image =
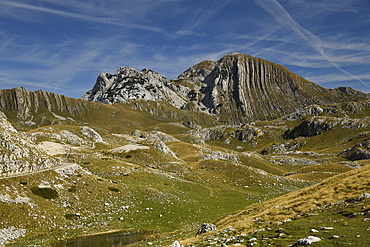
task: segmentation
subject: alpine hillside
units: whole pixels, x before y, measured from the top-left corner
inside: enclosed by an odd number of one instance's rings
[[[78,99],[41,90],[30,92],[24,87],[0,90],[0,246],[72,246],[83,246],[86,236],[107,233],[119,236],[132,234],[138,239],[130,246],[186,247],[219,246],[294,246],[312,241],[318,246],[369,246],[370,178],[370,95],[346,87],[326,89],[289,71],[284,67],[265,60],[238,53],[231,53],[216,61],[204,61],[189,68],[175,79],[170,80],[149,69],[139,71],[129,67],[120,67],[115,74],[101,73],[92,89]]]

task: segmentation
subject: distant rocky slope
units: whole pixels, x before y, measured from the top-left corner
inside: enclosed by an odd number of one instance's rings
[[[127,102],[134,100],[162,100],[169,103],[178,108],[186,110],[207,112],[216,116],[219,121],[230,124],[237,124],[257,120],[272,120],[291,113],[298,109],[315,104],[320,105],[350,101],[356,101],[370,97],[365,94],[349,88],[342,88],[330,90],[308,81],[298,75],[291,72],[284,67],[265,60],[238,53],[229,53],[216,62],[207,60],[193,66],[184,72],[175,80],[169,80],[155,72],[145,69],[140,72],[128,67],[120,67],[115,74],[101,73],[98,78],[92,90],[88,91],[82,98],[92,101],[106,103]]]
[[[16,87],[18,88],[0,90],[0,108],[10,120],[17,120],[15,121],[11,121],[14,126],[18,129],[22,129],[22,126],[32,126],[54,124],[61,122],[75,122],[74,118],[79,117],[87,113],[93,104],[92,102],[76,99],[42,90],[38,90],[33,92],[28,91],[25,87]]]

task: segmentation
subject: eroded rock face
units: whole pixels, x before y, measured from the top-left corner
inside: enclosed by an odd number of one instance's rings
[[[185,100],[175,91],[181,91],[181,88],[177,88],[167,79],[155,72],[147,69],[140,71],[141,72],[129,67],[120,67],[114,75],[107,73],[101,73],[98,77],[93,89],[84,94],[81,98],[92,101],[112,104],[118,102],[128,102],[131,100],[150,100],[154,101],[159,100],[168,100],[170,103],[178,108],[182,107],[185,103]],[[186,91],[186,87],[182,89]]]
[[[198,86],[198,89],[200,84],[201,90],[194,90],[197,96],[192,99],[200,102],[207,108],[210,113],[218,114],[220,120],[232,117],[233,121],[244,122],[252,120],[269,120],[277,118],[290,113],[298,109],[306,107],[315,104],[320,105],[345,101],[356,98],[358,95],[341,91],[329,90],[321,87],[289,71],[284,67],[265,60],[238,53],[232,53],[226,55],[215,63],[206,61],[190,68],[178,77],[179,79],[191,82]]]
[[[248,142],[252,140],[257,137],[263,136],[263,131],[257,127],[248,125],[236,126],[231,126],[221,125],[216,127],[200,129],[192,130],[188,131],[187,134],[193,135],[199,138],[202,143],[206,141],[220,141],[225,143],[229,143],[231,138],[236,138],[243,142]]]
[[[289,130],[284,134],[284,138],[291,139],[301,136],[305,137],[309,137],[321,134],[327,131],[337,128],[359,129],[368,127],[369,123],[368,119],[341,118],[336,117],[316,116],[308,120],[303,121],[300,125],[296,126],[293,130]]]
[[[82,113],[86,109],[86,105],[90,103],[88,102],[71,98],[61,95],[40,90],[33,92],[28,91],[25,87],[20,87],[12,89],[0,90],[0,109],[9,110],[13,110],[17,111],[17,115],[18,119],[26,121],[32,121],[34,117],[33,114],[40,112],[44,109],[50,112],[56,111],[57,112],[65,112],[73,116]]]
[[[313,243],[321,241],[321,239],[317,237],[313,236],[308,236],[308,237],[300,239],[297,241],[297,245],[311,245]]]
[[[203,223],[205,224],[202,224],[196,235],[198,236],[198,235],[210,232],[216,231],[216,226],[212,224],[207,223]]]
[[[343,153],[339,154],[346,158],[353,161],[355,160],[370,159],[370,139],[367,139],[351,148],[342,152]]]
[[[40,150],[36,145],[26,138],[20,135],[16,129],[4,118],[0,116],[0,176],[5,176],[16,175],[24,173],[27,173],[47,168],[58,165],[58,161],[51,158]]]

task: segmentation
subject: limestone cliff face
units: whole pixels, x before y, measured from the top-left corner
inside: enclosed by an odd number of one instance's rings
[[[0,176],[8,176],[15,175],[32,172],[43,169],[58,165],[59,163],[58,161],[50,157],[43,152],[32,142],[28,139],[22,136],[5,118],[0,116]]]
[[[93,89],[86,93],[83,98],[92,101],[107,103],[126,102],[138,100],[166,101],[179,109],[204,112],[215,115],[218,121],[228,124],[235,124],[246,123],[256,120],[272,120],[289,114],[299,109],[313,105],[322,105],[364,99],[367,94],[360,94],[350,89],[328,90],[289,71],[284,67],[265,60],[238,53],[230,53],[216,62],[207,60],[193,66],[184,72],[175,80],[169,80],[154,72],[146,69],[140,72],[128,67],[122,67],[113,75],[106,73],[100,74]]]
[[[193,83],[195,85],[201,85],[201,89],[197,93],[196,99],[198,104],[204,105],[210,113],[217,114],[220,121],[227,121],[231,118],[235,122],[243,122],[253,120],[270,120],[290,113],[300,108],[315,104],[320,105],[351,100],[355,99],[357,95],[341,90],[332,90],[326,89],[306,80],[298,75],[289,71],[284,67],[265,60],[238,53],[232,53],[225,56],[216,62],[212,63],[206,61],[197,65],[192,67],[179,76],[179,79]]]
[[[19,88],[0,90],[0,109],[5,112],[12,112],[16,113],[16,118],[29,125],[33,125],[36,118],[40,121],[47,118],[46,115],[50,115],[53,119],[59,120],[63,119],[67,120],[67,118],[57,115],[58,114],[64,114],[68,116],[73,117],[83,114],[92,103],[84,100],[80,100],[42,90],[40,90],[33,92],[28,91],[25,87],[17,87]],[[69,120],[74,121],[70,117]]]

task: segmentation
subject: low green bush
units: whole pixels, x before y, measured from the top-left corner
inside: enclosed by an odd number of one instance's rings
[[[32,187],[31,189],[32,193],[38,196],[42,197],[46,199],[54,199],[58,197],[58,192],[55,190],[51,188],[46,188]]]

